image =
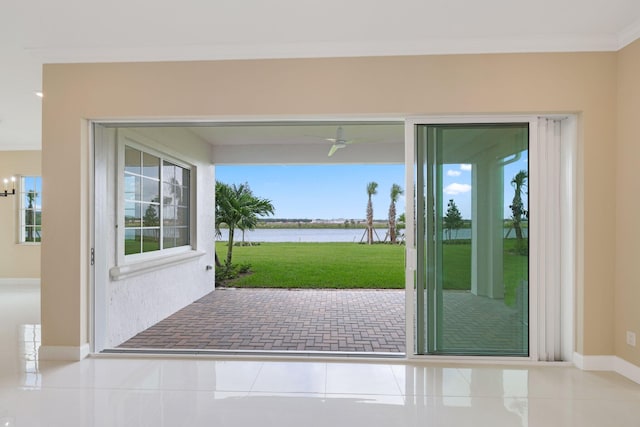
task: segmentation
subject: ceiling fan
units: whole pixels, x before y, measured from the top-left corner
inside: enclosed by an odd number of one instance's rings
[[[329,150],[328,157],[331,157],[338,149],[345,148],[349,144],[355,142],[355,140],[348,140],[344,138],[342,125],[337,128],[337,129],[335,138],[324,138],[328,141],[332,142],[333,144]]]

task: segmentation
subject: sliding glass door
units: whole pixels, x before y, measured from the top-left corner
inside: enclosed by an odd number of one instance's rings
[[[415,212],[417,263],[415,274],[415,307],[416,311],[415,352],[421,354],[523,356],[529,356],[529,313],[528,176],[529,123],[484,123],[480,124],[424,124],[415,126],[416,159],[415,178],[416,205]]]

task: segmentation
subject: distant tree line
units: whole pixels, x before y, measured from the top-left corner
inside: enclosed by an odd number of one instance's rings
[[[261,217],[260,222],[269,223],[307,223],[313,222],[313,219],[305,218],[262,218]]]

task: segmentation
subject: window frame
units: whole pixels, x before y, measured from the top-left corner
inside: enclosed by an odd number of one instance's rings
[[[32,178],[39,179],[39,193],[40,205],[40,209],[35,209],[35,211],[39,211],[42,219],[42,177],[41,175],[20,175],[18,181],[18,191],[17,195],[19,199],[18,210],[18,217],[17,240],[18,244],[25,245],[40,245],[42,240],[42,234],[39,241],[26,241],[25,229],[26,225],[25,217],[27,209],[25,205],[25,199],[27,192],[25,182],[25,178]],[[40,235],[42,232],[42,220],[41,221],[39,226],[40,228]],[[36,194],[38,194],[38,186],[36,183]],[[36,225],[32,226],[36,228]]]
[[[141,142],[139,137],[134,138],[125,134],[118,138],[117,147],[116,178],[116,238],[116,265],[120,266],[133,264],[189,253],[195,251],[195,223],[194,219],[196,204],[194,186],[196,170],[196,166],[167,152],[159,150]],[[164,188],[163,183],[163,162],[167,161],[182,168],[189,170],[189,223],[188,228],[189,244],[177,247],[167,248],[162,248],[164,226],[163,222],[164,210],[163,203],[159,203],[160,215],[160,250],[125,255],[125,225],[124,220],[125,198],[124,191],[125,159],[125,150],[127,146],[145,153],[158,157],[160,162],[159,180],[160,194],[160,200],[162,200]]]

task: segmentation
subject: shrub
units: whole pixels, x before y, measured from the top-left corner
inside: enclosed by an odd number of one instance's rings
[[[225,265],[216,269],[215,276],[215,280],[216,284],[224,285],[226,281],[232,280],[238,278],[240,274],[246,274],[250,272],[251,267],[251,263],[243,263],[237,264]]]

